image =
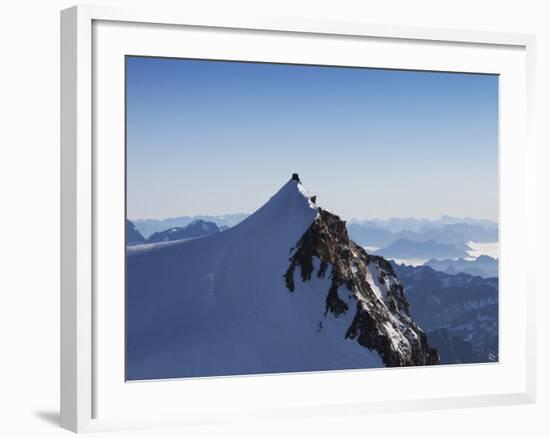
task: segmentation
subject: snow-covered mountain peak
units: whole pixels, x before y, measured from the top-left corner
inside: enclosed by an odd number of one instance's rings
[[[141,379],[246,374],[433,364],[438,363],[437,353],[429,348],[424,334],[411,319],[403,289],[390,264],[380,257],[368,255],[348,237],[344,221],[318,206],[295,174],[287,183],[254,213],[237,225],[223,232],[141,252],[127,252],[127,370],[129,380]]]
[[[288,238],[284,238],[285,244],[291,242],[292,247],[300,237],[314,221],[317,215],[318,208],[315,204],[316,196],[311,196],[307,189],[303,186],[299,180],[294,179],[290,179],[260,208],[236,226],[229,230],[233,233],[240,233],[244,232],[248,234],[257,232],[282,234],[286,229],[288,232]]]
[[[267,207],[274,209],[284,209],[288,210],[301,209],[305,210],[310,209],[317,210],[317,207],[315,203],[316,197],[309,192],[299,180],[293,178],[283,185],[281,189],[273,195],[265,205],[252,216],[259,212],[263,209]]]

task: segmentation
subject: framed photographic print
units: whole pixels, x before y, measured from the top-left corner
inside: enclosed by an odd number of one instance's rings
[[[533,402],[534,398],[534,271],[524,256],[534,243],[534,146],[531,136],[534,40],[531,36],[292,20],[201,17],[171,13],[76,6],[62,12],[62,426],[75,431],[203,423],[237,418],[355,413]]]

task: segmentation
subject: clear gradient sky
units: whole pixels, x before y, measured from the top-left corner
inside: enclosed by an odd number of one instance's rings
[[[318,196],[318,204],[348,219],[362,218],[465,216],[496,220],[498,213],[498,76],[367,69],[129,57],[127,61],[127,211],[130,219],[157,218],[204,214],[249,213],[257,209],[287,181],[293,172],[298,172],[305,186]]]

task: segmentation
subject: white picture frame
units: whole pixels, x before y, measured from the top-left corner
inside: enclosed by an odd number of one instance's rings
[[[533,249],[535,244],[535,147],[532,130],[533,111],[535,38],[530,35],[377,25],[361,23],[318,22],[309,20],[247,17],[237,14],[231,17],[197,16],[192,11],[132,10],[106,7],[78,6],[61,11],[61,426],[76,432],[207,423],[239,418],[288,417],[371,412],[531,403],[535,401],[535,351],[534,268],[519,263],[514,253]],[[124,119],[119,117],[120,101],[107,112],[103,97],[108,90],[115,100],[120,94],[120,71],[106,62],[123,54],[157,53],[160,47],[165,47],[163,56],[176,49],[163,44],[163,34],[186,28],[189,32],[200,31],[201,35],[231,30],[243,41],[252,41],[267,33],[270,38],[338,38],[339,44],[381,43],[417,47],[429,56],[432,49],[443,55],[449,45],[463,53],[454,60],[446,59],[450,71],[469,71],[467,65],[481,65],[479,71],[501,74],[507,79],[502,90],[506,94],[501,111],[501,202],[500,217],[506,224],[501,233],[501,269],[518,265],[516,272],[501,277],[501,287],[515,287],[517,276],[525,279],[510,301],[518,311],[515,357],[509,355],[493,368],[469,366],[455,367],[453,372],[429,368],[415,371],[414,379],[460,379],[460,369],[469,374],[483,373],[483,381],[499,374],[493,383],[475,394],[466,388],[447,394],[444,389],[423,395],[413,389],[391,398],[351,398],[343,391],[334,397],[332,404],[322,397],[298,398],[295,404],[287,404],[274,388],[312,388],[321,384],[345,386],[355,373],[316,373],[312,375],[262,376],[195,380],[185,383],[189,390],[214,393],[229,394],[241,393],[259,396],[258,390],[273,391],[270,404],[255,400],[256,407],[235,395],[235,409],[215,408],[207,412],[197,401],[197,410],[182,405],[144,406],[142,411],[132,409],[116,411],[123,397],[131,400],[141,393],[147,398],[170,393],[166,399],[169,404],[181,382],[126,383],[115,374],[107,376],[104,371],[111,352],[121,348],[120,343],[102,347],[108,343],[102,334],[107,324],[101,316],[109,304],[109,299],[98,300],[97,295],[114,277],[100,267],[107,256],[101,241],[111,220],[98,205],[113,205],[120,201],[120,186],[109,196],[103,187],[114,187],[120,180],[120,169],[115,169],[124,147],[119,141]],[[404,58],[394,61],[387,55],[376,62],[381,67],[442,70],[439,63]],[[113,157],[104,152],[97,154],[97,148],[104,138],[114,139]],[[113,91],[102,88],[101,81],[106,72],[113,71]],[[196,47],[194,52],[207,58],[216,53],[205,43]],[[406,379],[410,370],[391,369],[392,379]],[[131,53],[125,41],[120,32],[133,32]],[[386,379],[383,374],[360,375],[366,380]],[[147,43],[139,38],[142,28],[149,28]],[[120,309],[114,303],[111,316],[120,317]],[[119,127],[108,128],[102,121],[107,118]],[[470,57],[472,64],[461,64],[460,57]],[[120,234],[107,237],[120,242]],[[114,401],[109,407],[104,394]],[[274,58],[277,45],[273,41]],[[293,61],[301,59],[298,52]],[[122,394],[129,387],[131,393]]]

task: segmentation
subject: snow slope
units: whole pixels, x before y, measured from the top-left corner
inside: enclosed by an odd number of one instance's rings
[[[331,315],[325,316],[325,294],[331,280],[315,278],[308,282],[297,282],[296,293],[289,293],[283,277],[288,268],[290,250],[316,218],[317,209],[298,182],[291,180],[260,209],[238,225],[222,233],[130,254],[127,263],[127,379],[142,379],[322,370],[384,366],[378,354],[345,337],[346,330],[351,323],[352,312],[337,318]]]

